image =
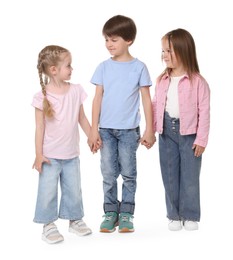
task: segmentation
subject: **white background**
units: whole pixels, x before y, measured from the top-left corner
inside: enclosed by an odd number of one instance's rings
[[[233,259],[232,246],[233,217],[232,202],[233,195],[232,188],[232,95],[232,12],[230,6],[231,1],[223,0],[219,1],[159,0],[107,0],[33,0],[9,0],[0,2],[0,71],[1,75],[0,96],[0,115],[1,125],[0,132],[1,160],[0,195],[0,218],[1,222],[0,233],[1,242],[0,259],[90,259],[94,258],[115,259],[143,258],[148,259],[213,259]],[[34,110],[31,105],[32,97],[40,88],[36,66],[39,51],[47,45],[52,44],[62,45],[70,50],[73,56],[73,71],[72,82],[82,84],[88,94],[88,98],[84,104],[87,116],[91,121],[91,105],[94,94],[94,88],[90,83],[90,79],[98,63],[109,57],[102,34],[102,25],[115,14],[122,14],[134,18],[138,31],[136,41],[130,48],[132,55],[147,63],[153,82],[151,93],[153,97],[155,80],[164,68],[160,59],[161,50],[160,39],[166,32],[178,28],[187,29],[195,39],[200,70],[209,83],[211,90],[211,127],[209,143],[203,157],[201,177],[201,195],[202,215],[199,231],[193,232],[182,231],[178,232],[168,232],[163,188],[158,159],[158,143],[149,151],[139,146],[138,155],[138,186],[136,195],[135,232],[131,234],[121,234],[117,232],[110,234],[99,233],[99,226],[102,220],[103,210],[102,178],[99,167],[99,154],[92,155],[86,143],[86,138],[81,132],[81,163],[83,196],[85,215],[84,219],[94,232],[91,236],[78,237],[68,232],[68,221],[62,220],[57,221],[60,232],[64,235],[65,241],[58,245],[48,245],[41,240],[42,225],[33,223],[38,177],[37,172],[31,168],[34,158],[34,133],[35,129]],[[143,132],[144,124],[142,118],[141,128]]]

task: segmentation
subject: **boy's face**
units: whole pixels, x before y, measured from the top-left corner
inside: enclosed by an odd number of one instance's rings
[[[118,36],[114,36],[108,37],[110,36],[105,36],[105,45],[108,50],[112,56],[120,56],[128,52],[128,48],[132,43],[132,41],[125,41],[122,37]]]

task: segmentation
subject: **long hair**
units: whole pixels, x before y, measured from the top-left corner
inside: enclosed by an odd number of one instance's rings
[[[172,45],[176,56],[179,59],[187,73],[190,78],[191,79],[192,79],[192,75],[200,73],[197,59],[195,42],[192,36],[188,31],[184,29],[179,28],[166,33],[162,38],[162,40],[167,39],[170,47],[172,43]],[[170,68],[166,68],[162,74],[161,74],[160,78],[166,73],[170,74],[171,70]]]

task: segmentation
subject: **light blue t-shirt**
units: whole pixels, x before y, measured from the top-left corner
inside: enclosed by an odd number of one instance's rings
[[[136,58],[128,62],[121,62],[115,61],[110,58],[100,63],[96,69],[91,79],[91,83],[102,86],[104,91],[102,100],[99,124],[99,127],[103,128],[120,129],[132,129],[138,127],[140,122],[140,87],[151,86],[152,84],[148,70],[145,64]]]

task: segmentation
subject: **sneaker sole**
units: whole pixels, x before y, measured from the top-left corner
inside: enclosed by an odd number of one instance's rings
[[[199,229],[191,229],[185,228],[186,231],[195,231]]]
[[[108,228],[104,228],[99,230],[101,231],[99,232],[107,233],[111,233],[115,231],[117,229],[115,228],[111,230],[107,229]]]
[[[182,230],[182,227],[178,228],[169,228],[171,227],[167,228],[170,230],[168,231],[178,231]]]
[[[107,233],[111,233],[115,231],[117,226],[119,225],[118,221],[117,224],[116,222],[114,228],[110,230],[111,229],[104,228],[100,229],[100,232]]]
[[[47,239],[43,234],[42,236],[42,240],[48,243],[49,244],[56,244],[64,241],[64,238],[62,238],[55,240],[51,240]]]
[[[183,226],[185,227],[183,228],[187,231],[193,231],[198,230],[198,227],[192,228]]]
[[[71,228],[69,228],[69,232],[72,233],[73,233],[79,236],[84,236],[88,235],[92,233],[92,231],[90,230],[87,231],[82,233],[75,230]]]
[[[134,229],[122,228],[123,229],[119,229],[119,233],[127,233],[134,232]]]

